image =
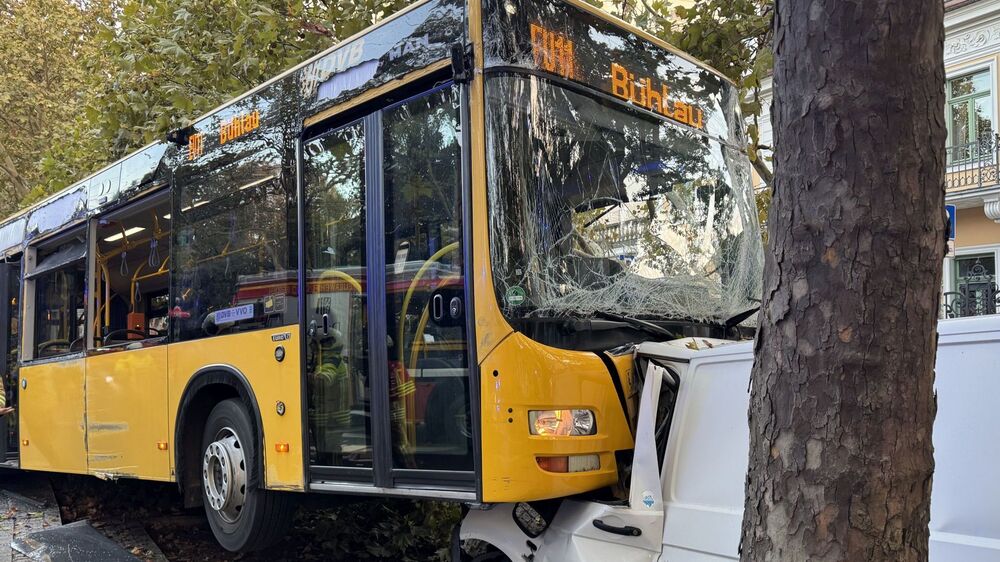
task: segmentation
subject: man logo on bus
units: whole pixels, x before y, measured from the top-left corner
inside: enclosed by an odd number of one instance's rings
[[[637,79],[635,74],[630,72],[623,66],[616,63],[611,63],[611,91],[615,96],[679,122],[689,125],[697,129],[704,129],[704,120],[702,110],[694,106],[678,100],[672,101],[668,99],[670,90],[666,84],[660,83],[659,88],[654,88],[652,79],[648,77]]]

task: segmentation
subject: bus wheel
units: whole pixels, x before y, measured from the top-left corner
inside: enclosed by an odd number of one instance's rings
[[[205,509],[210,526],[218,542],[229,551],[240,552],[256,550],[269,546],[284,536],[291,522],[293,509],[292,501],[288,495],[265,490],[248,484],[260,464],[257,457],[260,453],[253,438],[253,426],[249,415],[238,400],[230,399],[221,402],[214,407],[207,420],[202,442],[202,490]]]

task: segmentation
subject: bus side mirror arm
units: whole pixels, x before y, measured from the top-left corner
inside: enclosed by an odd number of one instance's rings
[[[180,146],[188,146],[190,137],[194,134],[195,130],[194,125],[189,125],[189,126],[172,130],[167,133],[165,139],[168,142]]]
[[[471,68],[473,66],[471,62],[472,56],[472,50],[471,46],[467,47],[459,42],[451,46],[451,66],[454,81],[458,83],[468,83],[472,78]]]

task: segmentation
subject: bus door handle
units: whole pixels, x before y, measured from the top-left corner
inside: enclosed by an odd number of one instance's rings
[[[641,536],[642,532],[639,528],[627,525],[620,527],[615,526],[604,523],[601,519],[594,519],[593,522],[594,527],[603,531],[618,535],[636,537]]]
[[[329,314],[322,314],[322,327],[324,336],[329,334]]]
[[[435,321],[439,322],[443,320],[445,315],[444,304],[444,298],[442,294],[438,293],[433,295],[432,300],[432,316]]]

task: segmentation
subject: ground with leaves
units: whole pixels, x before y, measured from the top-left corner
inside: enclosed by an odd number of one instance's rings
[[[379,499],[375,500],[309,495],[298,513],[291,533],[280,543],[264,551],[245,555],[229,553],[215,543],[201,509],[183,510],[175,485],[125,480],[109,482],[89,477],[56,475],[51,478],[64,523],[86,519],[99,528],[138,521],[167,558],[173,561],[249,561],[272,562],[288,560],[368,560],[417,561],[446,560],[451,531],[459,518],[459,507],[454,504]],[[140,549],[135,554],[145,557]]]

